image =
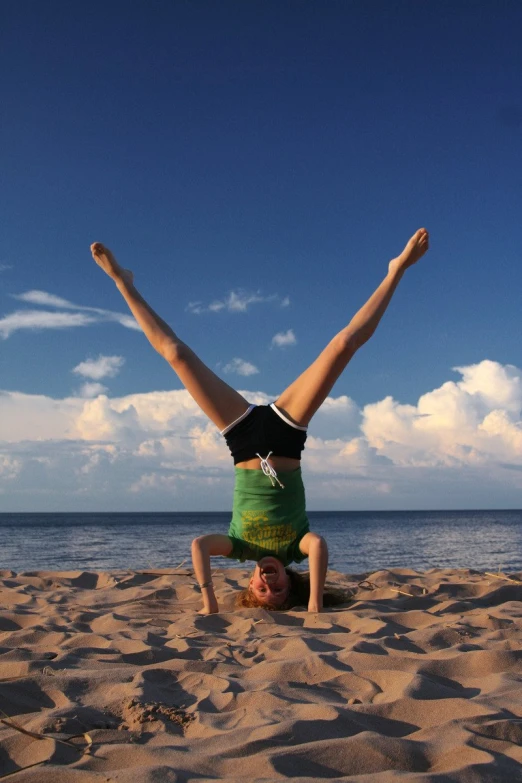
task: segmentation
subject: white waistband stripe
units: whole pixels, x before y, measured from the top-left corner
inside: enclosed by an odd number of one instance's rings
[[[257,407],[256,404],[251,404],[245,412],[238,418],[221,431],[221,435],[225,435],[232,430],[235,425],[236,425],[249,415],[254,408]]]
[[[307,431],[307,427],[298,425],[294,423],[286,416],[276,407],[275,403],[272,403],[270,406],[279,417],[283,420],[289,425],[294,428],[301,431]]]

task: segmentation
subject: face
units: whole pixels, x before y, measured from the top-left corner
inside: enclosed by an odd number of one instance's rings
[[[276,557],[268,556],[261,559],[257,564],[249,585],[250,590],[260,602],[280,606],[285,602],[289,594],[290,580],[281,562]]]

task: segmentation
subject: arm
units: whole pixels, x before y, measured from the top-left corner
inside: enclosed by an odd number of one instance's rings
[[[215,596],[211,575],[210,558],[213,555],[228,556],[232,550],[232,543],[228,536],[220,534],[212,534],[199,537],[193,540],[191,550],[194,569],[197,581],[201,588],[203,603],[203,608],[199,613],[206,614],[217,613],[219,610],[217,600]]]
[[[302,553],[308,555],[310,572],[310,594],[308,607],[308,611],[313,612],[321,612],[323,605],[323,599],[324,587],[328,563],[328,548],[325,539],[314,533],[311,532],[306,534],[300,542],[299,547]]]

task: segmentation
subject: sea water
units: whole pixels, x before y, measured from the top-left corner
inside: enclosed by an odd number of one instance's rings
[[[345,573],[356,574],[385,568],[402,567],[424,570],[436,567],[515,571],[522,571],[522,510],[396,511],[363,512],[349,511],[309,512],[310,528],[326,538],[330,551],[329,568]],[[17,571],[38,570],[93,570],[174,568],[190,557],[190,544],[194,537],[208,533],[226,533],[230,518],[230,513],[6,513],[0,514],[0,568]],[[212,564],[224,567],[238,566],[237,561],[215,558]]]

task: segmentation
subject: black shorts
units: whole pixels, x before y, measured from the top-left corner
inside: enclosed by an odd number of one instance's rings
[[[258,454],[264,459],[271,451],[273,456],[286,457],[300,460],[307,435],[307,428],[295,424],[274,405],[251,405],[244,414],[222,431],[234,460],[234,464],[255,458]]]

